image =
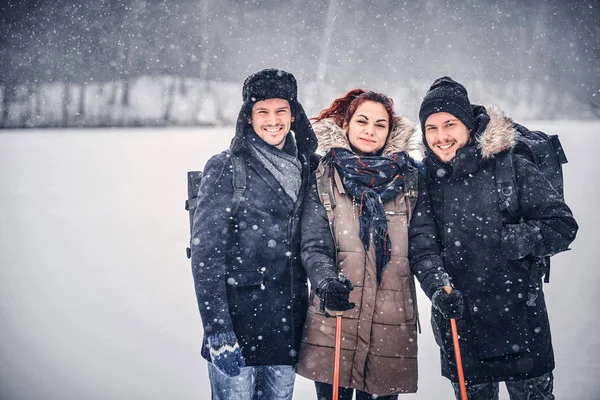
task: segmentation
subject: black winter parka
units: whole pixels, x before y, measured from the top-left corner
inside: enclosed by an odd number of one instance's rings
[[[548,317],[540,277],[538,278],[539,294],[535,306],[526,305],[532,266],[536,257],[548,256],[566,250],[575,237],[578,227],[569,208],[533,163],[517,155],[513,156],[519,203],[519,215],[514,217],[500,210],[495,174],[495,156],[504,151],[512,151],[517,133],[512,122],[494,107],[473,106],[478,125],[472,134],[471,145],[458,150],[456,156],[447,164],[442,163],[430,149],[426,156],[427,178],[439,244],[445,269],[453,279],[453,285],[463,293],[466,307],[464,317],[457,321],[465,378],[469,384],[538,377],[554,369],[554,358]],[[432,309],[432,322],[435,338],[441,349],[442,374],[452,380],[457,381],[456,367],[450,325],[437,310]]]

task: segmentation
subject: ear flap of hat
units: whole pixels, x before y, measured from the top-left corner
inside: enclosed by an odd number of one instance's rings
[[[294,131],[299,153],[307,155],[315,152],[317,148],[317,140],[311,124],[301,104],[297,102],[293,102],[291,105],[293,115],[295,119],[292,125],[292,130]]]
[[[243,104],[237,118],[236,125],[235,134],[231,141],[230,148],[233,154],[239,152],[242,147],[242,143],[244,139],[245,131],[248,127],[250,125],[248,121],[251,116],[251,107],[247,104]]]

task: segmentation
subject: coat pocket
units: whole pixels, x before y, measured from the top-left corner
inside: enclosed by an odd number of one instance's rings
[[[262,285],[264,276],[260,271],[251,271],[237,270],[235,271],[229,271],[227,279],[227,283],[233,287],[238,286],[251,286]]]
[[[527,307],[525,301],[519,301],[505,304],[499,307],[493,308],[483,308],[473,307],[470,311],[471,316],[475,330],[475,345],[480,359],[488,359],[518,354],[528,352],[532,342],[531,331],[529,321],[529,311],[532,307]]]

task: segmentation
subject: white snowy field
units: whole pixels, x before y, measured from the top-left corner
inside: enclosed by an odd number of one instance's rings
[[[187,191],[185,171],[202,168],[209,157],[227,147],[233,133],[232,127],[209,129],[190,128],[148,129],[0,131],[0,400],[210,399],[206,363],[200,356],[202,329],[195,298],[189,262],[184,254],[189,235],[188,217],[183,207]],[[600,122],[536,121],[524,123],[530,127],[559,134],[570,161],[565,167],[567,200],[581,228],[571,251],[553,257],[551,283],[546,286],[557,362],[555,390],[558,399],[600,400],[600,290],[600,269],[597,262],[600,187],[600,170],[594,155]],[[449,382],[440,376],[438,355],[429,324],[429,301],[420,293],[420,307],[423,332],[419,337],[420,387],[418,394],[400,397],[414,399],[453,399]],[[298,376],[294,399],[315,399],[313,383]]]

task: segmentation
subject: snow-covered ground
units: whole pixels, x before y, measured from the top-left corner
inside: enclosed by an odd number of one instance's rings
[[[171,128],[167,129],[58,130],[0,131],[0,399],[9,400],[207,399],[210,395],[205,361],[200,356],[202,329],[196,304],[190,266],[184,254],[189,235],[188,218],[183,206],[187,191],[185,171],[203,168],[207,159],[228,145],[234,129]],[[600,270],[595,252],[598,247],[600,172],[594,153],[600,122],[528,122],[529,127],[559,134],[571,163],[565,165],[566,196],[581,227],[571,251],[553,257],[551,284],[546,286],[557,362],[555,390],[558,399],[600,400],[600,323],[599,300]],[[429,301],[420,294],[423,334],[419,336],[420,392],[400,398],[423,399],[453,398],[448,381],[440,376],[438,355],[429,324]],[[312,382],[298,377],[294,399],[314,399]]]

